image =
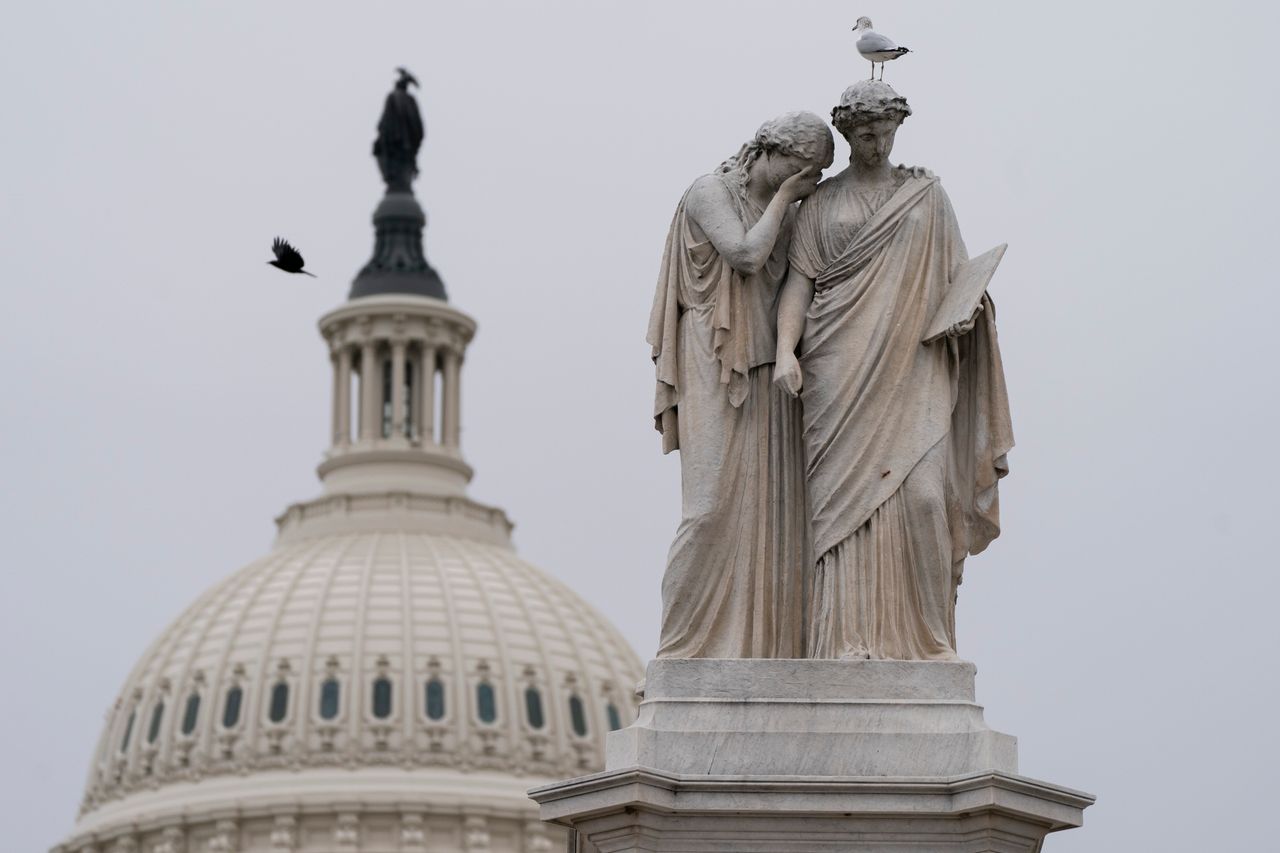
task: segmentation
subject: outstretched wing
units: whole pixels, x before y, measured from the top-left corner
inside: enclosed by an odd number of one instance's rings
[[[283,269],[291,271],[300,271],[304,264],[304,260],[300,253],[286,241],[277,237],[272,243],[272,250]]]

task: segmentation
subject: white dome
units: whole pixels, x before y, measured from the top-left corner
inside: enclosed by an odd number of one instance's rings
[[[510,545],[510,524],[502,510],[473,502],[464,492],[471,473],[459,450],[460,365],[475,322],[441,301],[417,296],[382,295],[350,300],[320,320],[334,364],[333,442],[319,468],[324,492],[281,513],[275,550],[205,593],[147,649],[111,709],[94,757],[78,824],[56,853],[235,853],[239,851],[465,851],[469,853],[543,853],[562,846],[564,830],[540,823],[528,788],[603,768],[606,733],[633,722],[642,664],[615,629],[571,590],[519,559]]]
[[[513,809],[525,808],[522,791],[538,782],[601,768],[607,731],[632,722],[642,665],[617,631],[571,590],[519,559],[509,547],[461,537],[391,529],[322,536],[285,544],[208,591],[164,632],[133,670],[109,716],[89,781],[76,836],[95,835],[122,822],[161,821],[167,811],[211,811],[272,796],[294,802],[304,788],[316,802],[387,792],[394,799],[447,795],[451,812],[465,804],[493,806],[505,797]]]

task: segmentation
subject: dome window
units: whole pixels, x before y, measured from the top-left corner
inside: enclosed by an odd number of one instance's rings
[[[425,692],[425,702],[426,714],[429,719],[435,721],[443,719],[446,713],[444,684],[437,678],[432,678],[426,683]]]
[[[129,714],[120,745],[120,752],[123,753],[127,751],[130,742],[132,730],[135,721],[136,713],[136,709]]]
[[[616,706],[611,701],[607,706],[606,710],[608,722],[611,731],[615,731],[622,728],[620,714]]]
[[[196,692],[192,692],[188,697],[181,726],[181,731],[183,735],[191,735],[195,730],[198,719],[200,704],[200,695]]]
[[[380,676],[373,682],[372,701],[372,712],[374,717],[378,719],[386,719],[391,716],[392,708],[392,682],[385,676]]]
[[[583,703],[580,697],[575,695],[570,697],[569,702],[569,709],[572,728],[575,734],[581,737],[585,737],[588,732],[585,710]]]
[[[272,689],[269,708],[269,718],[271,722],[278,723],[283,722],[287,716],[289,697],[289,687],[287,683],[282,681],[275,684]]]
[[[487,682],[482,682],[477,685],[476,691],[477,715],[480,721],[484,723],[492,723],[497,719],[496,698],[492,685]]]
[[[155,706],[152,713],[148,729],[147,738],[147,743],[155,743],[159,735],[163,718],[164,708],[164,701],[158,701]]]
[[[536,687],[530,686],[525,690],[525,698],[526,714],[529,725],[535,729],[543,729],[545,722],[541,695]]]
[[[243,690],[238,684],[230,688],[227,692],[224,705],[224,711],[222,721],[223,727],[229,729],[235,727],[239,721],[243,695]]]
[[[322,683],[319,704],[319,714],[322,720],[331,720],[337,718],[340,707],[340,685],[337,679],[333,677],[329,677]]]

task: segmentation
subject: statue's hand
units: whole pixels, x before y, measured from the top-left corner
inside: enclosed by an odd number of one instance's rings
[[[928,168],[919,166],[908,166],[899,164],[896,168],[905,173],[909,177],[931,179],[935,177],[933,173]]]
[[[821,178],[821,169],[812,165],[787,178],[779,187],[778,192],[789,204],[801,200],[812,194]]]
[[[974,327],[979,314],[984,310],[984,303],[980,302],[968,320],[963,322],[952,325],[945,333],[947,337],[953,338],[961,336],[971,331]]]
[[[793,398],[799,394],[803,383],[803,377],[798,360],[793,353],[785,353],[777,359],[774,368],[773,383]]]

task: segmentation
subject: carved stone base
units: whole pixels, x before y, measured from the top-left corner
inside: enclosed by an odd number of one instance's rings
[[[974,666],[963,662],[723,660],[660,660],[650,663],[641,713],[633,726],[609,735],[607,771],[532,790],[544,819],[577,830],[582,850],[721,853],[838,850],[908,853],[1038,851],[1046,833],[1079,825],[1092,796],[1017,775],[1016,740],[987,728],[973,694]]]

